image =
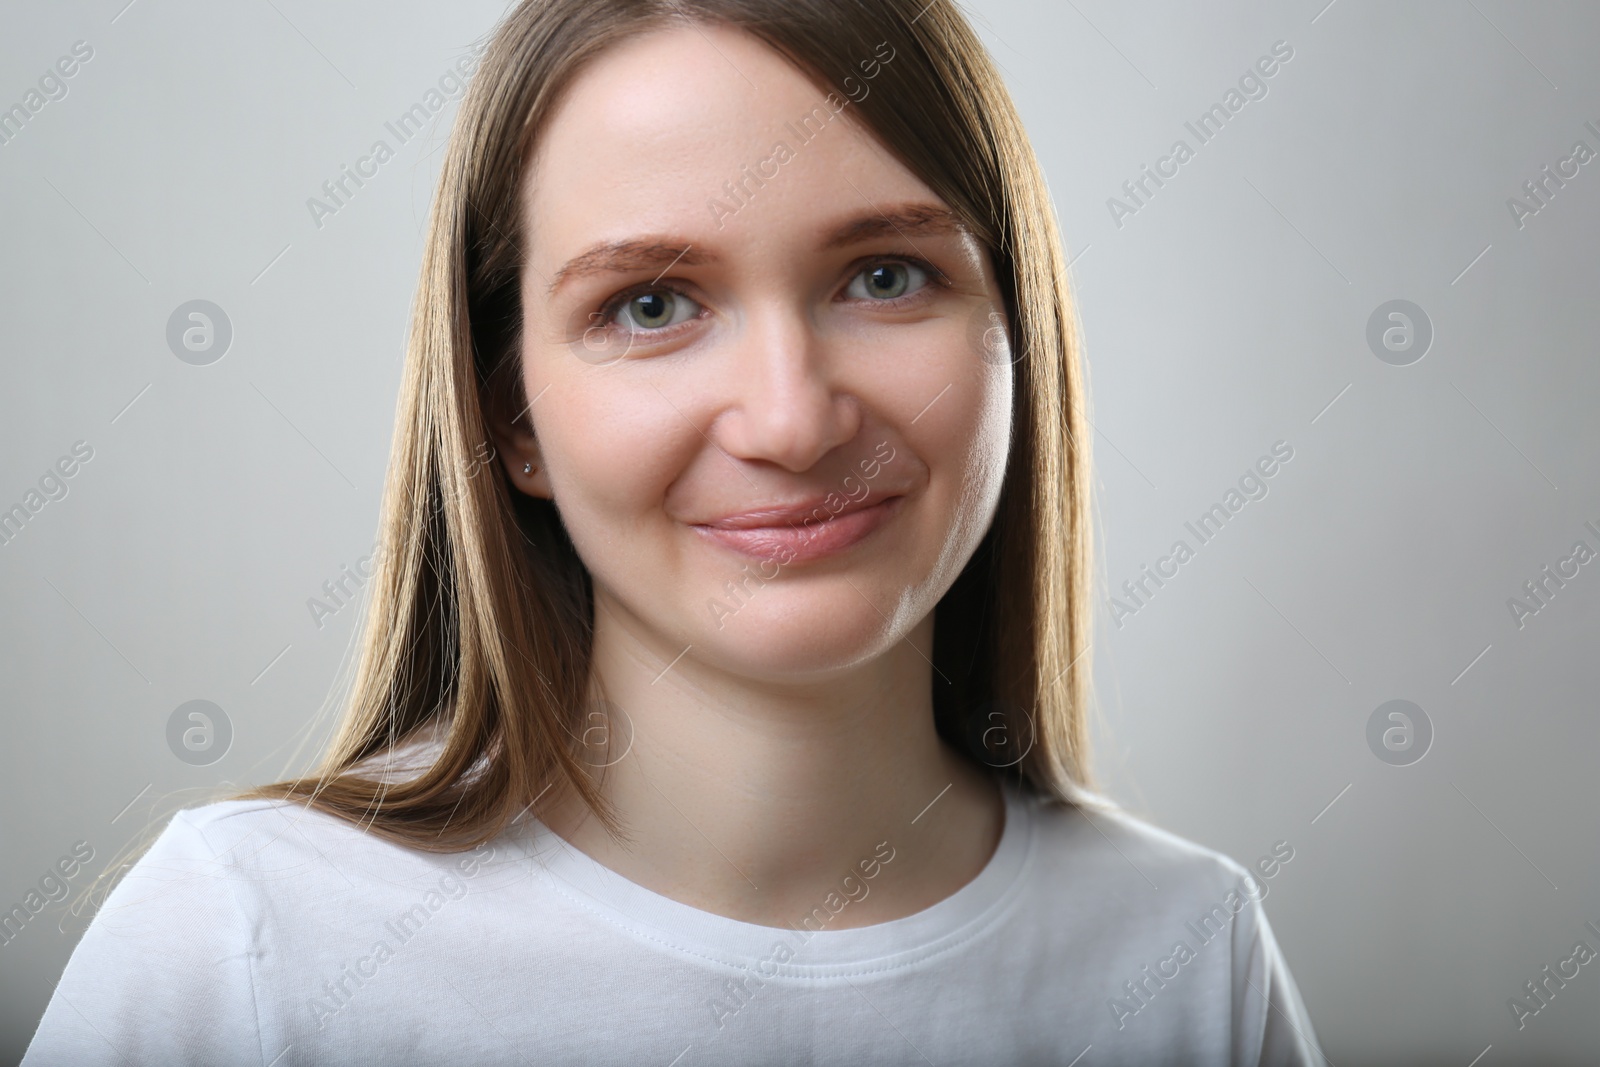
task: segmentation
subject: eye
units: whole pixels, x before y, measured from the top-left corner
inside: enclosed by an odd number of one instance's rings
[[[611,314],[611,321],[630,330],[643,332],[656,331],[690,320],[700,314],[700,306],[689,297],[671,290],[655,289],[635,294],[625,299]]]
[[[853,278],[847,290],[847,295],[856,299],[887,301],[921,290],[929,280],[928,272],[919,266],[903,261],[887,261],[867,267]]]

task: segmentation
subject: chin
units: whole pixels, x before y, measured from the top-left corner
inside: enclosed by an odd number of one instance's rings
[[[789,597],[772,590],[743,604],[735,615],[723,617],[721,629],[707,625],[699,651],[704,661],[741,676],[773,682],[819,681],[879,657],[902,638],[905,630],[877,611],[846,585],[842,595]]]

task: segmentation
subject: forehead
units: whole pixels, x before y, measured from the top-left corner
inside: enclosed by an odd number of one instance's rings
[[[712,24],[666,28],[621,42],[597,56],[575,77],[541,130],[525,188],[535,260],[551,260],[581,245],[665,231],[722,244],[810,233],[884,203],[939,199],[857,122],[845,91],[818,85],[770,47],[742,31]]]

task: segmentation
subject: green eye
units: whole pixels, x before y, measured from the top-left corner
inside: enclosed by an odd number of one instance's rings
[[[866,268],[853,279],[848,291],[850,296],[857,299],[880,300],[891,300],[920,289],[927,281],[927,273],[922,269],[906,262],[885,262]]]
[[[683,295],[669,290],[653,290],[632,296],[616,313],[615,320],[620,325],[643,331],[659,330],[693,318],[700,309],[694,301]]]

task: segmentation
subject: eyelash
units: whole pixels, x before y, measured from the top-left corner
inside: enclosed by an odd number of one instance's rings
[[[926,275],[927,285],[948,288],[950,283],[947,275],[932,264],[918,257],[910,256],[875,256],[858,261],[848,278],[846,285],[864,272],[874,267],[889,264],[910,265],[922,271]],[[924,290],[919,288],[916,292],[885,300],[874,300],[869,302],[877,306],[895,307],[918,298]]]
[[[610,327],[618,314],[628,303],[636,297],[649,293],[666,291],[693,300],[693,296],[680,287],[669,283],[657,282],[634,286],[619,292],[604,303],[592,316],[600,326]],[[667,330],[649,331],[657,334],[663,333]],[[667,331],[674,328],[668,326]]]
[[[654,292],[665,291],[693,300],[693,296],[680,286],[658,281],[628,288],[618,293],[605,302],[593,315],[600,324],[610,325],[622,309],[635,297]],[[888,264],[906,264],[917,268],[925,273],[928,285],[948,288],[950,283],[947,275],[932,264],[918,257],[910,256],[876,256],[858,260],[846,280],[846,286],[863,272],[873,267]],[[924,290],[920,289],[915,292],[884,300],[874,300],[869,303],[882,307],[896,307],[918,298]],[[649,331],[662,334],[666,330]]]

